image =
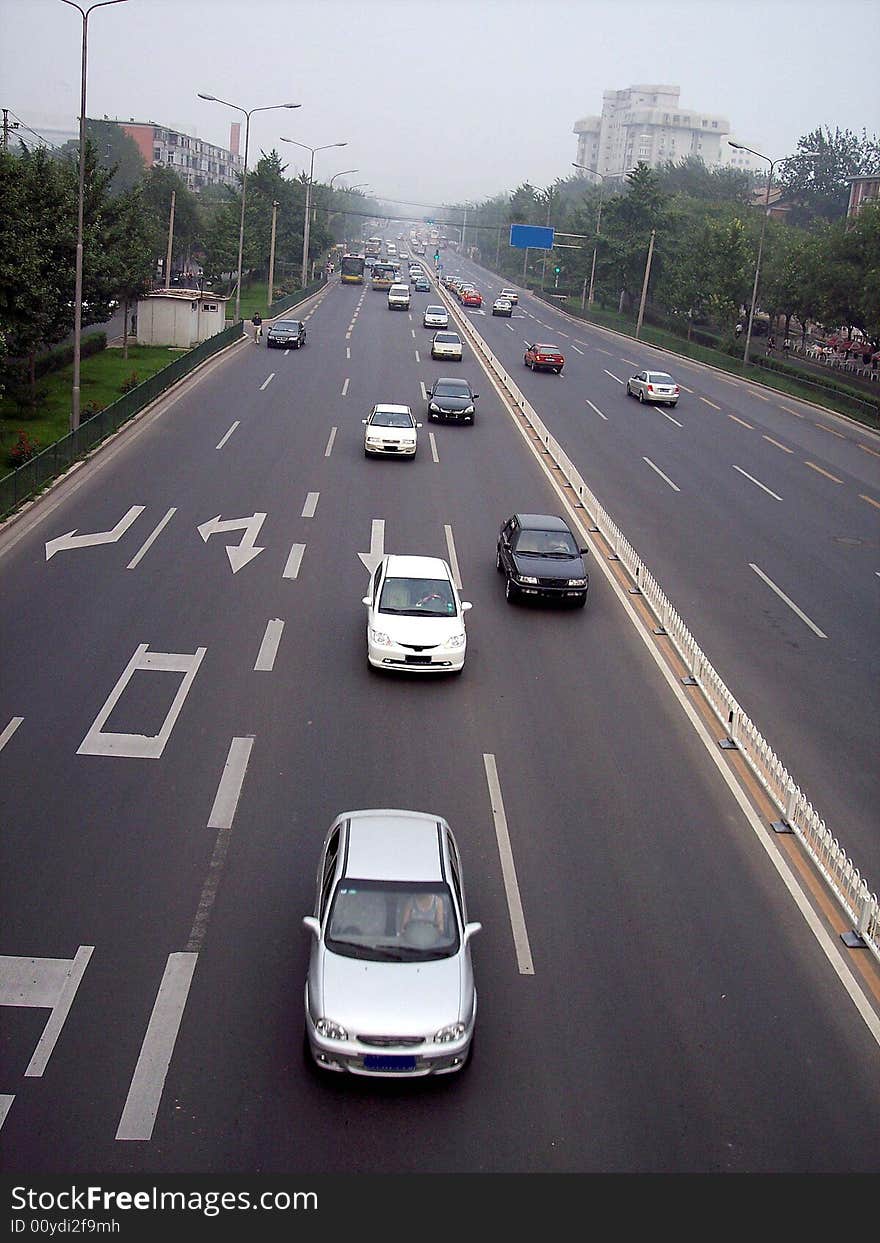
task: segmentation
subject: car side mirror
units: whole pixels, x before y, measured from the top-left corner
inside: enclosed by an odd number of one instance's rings
[[[471,602],[463,601],[461,604],[461,609],[462,613],[463,613],[471,609],[473,606]]]
[[[482,930],[482,926],[481,922],[475,921],[466,924],[464,931],[464,940],[466,944],[471,938]],[[313,921],[317,924],[317,920]]]
[[[420,428],[424,425],[420,422],[419,421],[416,425],[417,428]]]
[[[307,916],[303,918],[303,924],[312,934],[316,939],[320,937],[320,925],[318,919],[313,916]]]
[[[371,603],[371,597],[367,596],[362,599],[362,603],[368,607]]]
[[[473,396],[472,400],[476,400],[479,398],[479,394],[475,393]]]
[[[580,548],[579,551],[581,555],[588,555],[589,551],[589,549],[585,547],[584,548]]]
[[[362,424],[366,425],[367,424],[368,420],[364,419],[362,419]]]

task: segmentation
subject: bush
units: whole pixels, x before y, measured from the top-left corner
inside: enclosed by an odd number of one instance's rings
[[[86,419],[93,417],[101,412],[105,408],[97,402],[92,401],[85,404],[81,411],[81,418]]]
[[[119,390],[122,394],[126,394],[138,386],[140,382],[137,372],[133,371],[122,383]]]
[[[14,468],[21,466],[40,452],[41,448],[39,444],[31,439],[24,430],[19,429],[17,442],[13,445],[8,454],[10,465]]]

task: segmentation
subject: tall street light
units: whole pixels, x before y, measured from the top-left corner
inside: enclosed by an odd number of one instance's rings
[[[774,169],[777,165],[795,157],[788,156],[773,160],[761,153],[729,139],[727,144],[736,149],[746,151],[769,163],[769,171],[755,268],[753,288],[749,312],[743,359],[743,370],[748,366],[750,346],[756,303],[760,268],[767,220],[769,213],[770,193]],[[798,152],[798,155],[811,157],[820,154],[814,151]]]
[[[594,245],[589,286],[588,302],[592,307],[594,299],[594,285],[596,262],[603,200],[604,180],[611,178],[611,174],[601,174],[596,170],[573,162],[572,166],[586,172],[591,173],[601,178],[600,191],[595,235],[597,240]],[[626,173],[633,172],[629,168]]]
[[[257,111],[300,108],[300,104],[287,103],[254,108],[247,110],[235,104],[206,93],[198,92],[198,97],[207,101],[220,103],[242,113],[246,118],[244,156],[242,176],[242,197],[239,240],[235,318],[238,323],[240,319],[240,299],[241,293],[246,184],[250,117]]]
[[[82,18],[81,92],[79,151],[79,176],[77,241],[75,263],[75,283],[74,364],[71,411],[69,425],[69,431],[76,431],[80,423],[80,377],[82,310],[83,239],[85,160],[87,55],[87,28],[89,15],[96,8],[123,2],[125,0],[101,0],[85,10],[71,0],[61,1],[78,10]]]
[[[301,287],[305,288],[307,281],[307,276],[309,245],[311,190],[315,155],[317,151],[332,148],[340,148],[348,145],[347,141],[328,144],[313,148],[296,140],[282,137],[281,141],[288,142],[310,151],[311,155],[309,177],[306,188],[305,212],[301,277]]]
[[[343,170],[331,176],[329,180],[329,186],[332,192],[334,179],[345,175],[349,175],[358,171],[357,169],[350,169],[348,170]]]

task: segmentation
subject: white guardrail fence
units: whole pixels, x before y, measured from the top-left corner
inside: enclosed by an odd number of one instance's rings
[[[727,735],[720,745],[738,749],[783,818],[773,826],[777,831],[794,832],[854,927],[841,938],[849,947],[867,947],[880,961],[880,903],[863,878],[758,729],[741,709],[662,590],[660,584],[591,491],[557,441],[467,317],[456,314],[474,347],[498,378],[579,499],[595,526],[631,577],[658,621],[657,634],[667,633],[689,672],[688,684],[698,686]],[[442,294],[452,303],[450,295],[444,289]]]

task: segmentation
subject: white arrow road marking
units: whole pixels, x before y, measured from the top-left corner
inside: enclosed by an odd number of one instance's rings
[[[262,552],[265,548],[256,546],[256,540],[267,513],[255,513],[250,518],[222,520],[219,515],[197,527],[204,543],[215,533],[243,529],[245,533],[239,545],[225,546],[233,574]]]
[[[117,542],[131,525],[144,510],[146,506],[132,506],[112,530],[77,536],[76,528],[67,533],[47,542],[45,546],[47,561],[58,551],[75,549]]]
[[[367,571],[371,576],[384,556],[384,532],[385,524],[383,519],[373,519],[371,525],[370,553],[357,553]]]

